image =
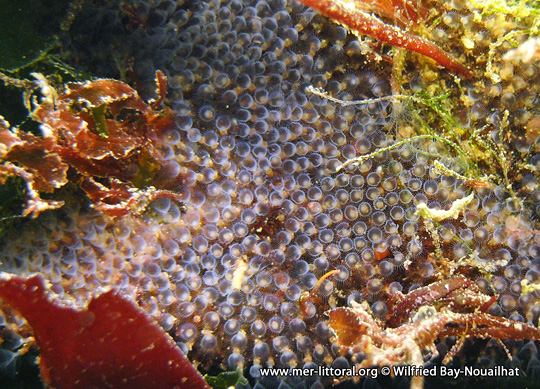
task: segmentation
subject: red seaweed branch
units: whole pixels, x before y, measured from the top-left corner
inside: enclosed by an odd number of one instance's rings
[[[459,276],[436,282],[424,287],[418,288],[405,295],[397,291],[390,295],[389,300],[389,308],[390,306],[388,325],[395,327],[409,320],[411,316],[420,308],[424,306],[444,303],[449,310],[457,311],[480,307],[485,311],[484,304],[489,302],[493,303],[492,298],[482,293],[476,284],[463,276]]]
[[[414,7],[406,1],[401,5],[398,1],[380,0],[365,1],[357,0],[298,0],[304,4],[313,8],[334,21],[345,26],[358,35],[369,35],[379,40],[423,55],[435,60],[438,64],[459,75],[465,79],[470,79],[473,75],[467,68],[432,42],[408,33],[397,27],[386,23],[370,13],[370,9],[385,16],[393,16],[395,20],[403,22],[411,21],[416,22],[419,16],[425,15],[425,10],[414,11]]]
[[[420,366],[424,364],[423,350],[429,349],[434,357],[438,355],[435,340],[453,336],[462,338],[445,357],[442,363],[447,363],[459,350],[463,344],[463,340],[469,337],[504,339],[520,339],[540,340],[540,334],[538,328],[528,324],[484,313],[488,306],[494,302],[493,298],[482,293],[478,289],[471,281],[461,276],[437,282],[415,290],[408,294],[399,296],[397,301],[388,301],[391,306],[389,319],[381,323],[374,318],[367,304],[352,303],[352,308],[337,308],[329,311],[329,326],[336,333],[338,346],[354,352],[363,352],[367,357],[359,364],[360,368],[401,364],[408,364]],[[412,377],[411,388],[423,388],[422,377]],[[442,308],[435,309],[443,302]]]

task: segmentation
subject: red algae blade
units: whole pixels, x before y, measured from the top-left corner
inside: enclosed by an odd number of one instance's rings
[[[27,278],[0,273],[0,297],[23,315],[34,330],[36,339],[41,351],[41,371],[46,384],[58,388],[114,387],[119,388],[184,388],[188,385],[192,388],[209,388],[203,378],[184,355],[167,333],[132,301],[111,290],[93,298],[86,309],[80,310],[65,306],[59,301],[51,297],[42,278],[38,275]]]

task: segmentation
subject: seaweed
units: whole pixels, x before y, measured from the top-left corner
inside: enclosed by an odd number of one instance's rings
[[[93,298],[86,308],[80,309],[66,305],[53,298],[44,281],[39,275],[27,278],[0,273],[0,297],[23,315],[34,330],[36,341],[40,348],[40,366],[42,377],[46,385],[61,388],[81,388],[111,386],[118,388],[144,387],[149,388],[168,388],[179,387],[188,382],[194,388],[209,388],[203,378],[184,355],[169,335],[137,305],[114,290],[107,291]]]
[[[38,81],[19,80],[0,74],[5,82],[25,89],[25,101],[33,119],[40,123],[41,137],[16,128],[10,129],[8,123],[3,119],[0,135],[0,158],[3,162],[0,171],[2,177],[19,176],[26,182],[26,205],[22,215],[36,217],[45,210],[59,208],[64,204],[60,201],[42,199],[40,192],[50,193],[68,183],[68,169],[78,176],[79,186],[86,192],[96,208],[112,216],[124,215],[134,210],[141,212],[147,203],[157,197],[177,198],[172,192],[155,190],[151,186],[155,184],[162,187],[167,184],[160,180],[159,171],[167,166],[158,149],[159,137],[174,126],[173,115],[160,110],[166,91],[166,77],[159,71],[156,76],[158,98],[146,104],[134,89],[120,81],[105,79],[65,85],[63,91],[58,91],[50,85],[44,75],[34,74]],[[42,97],[39,102],[33,94],[39,89]]]

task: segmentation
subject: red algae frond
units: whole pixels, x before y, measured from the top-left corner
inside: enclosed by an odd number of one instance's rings
[[[6,121],[0,129],[0,159],[4,161],[0,168],[0,176],[18,175],[27,182],[27,204],[23,215],[37,217],[43,210],[61,207],[61,202],[40,199],[39,192],[51,192],[67,183],[67,173],[69,168],[80,176],[80,187],[87,192],[95,207],[112,216],[124,215],[132,211],[142,194],[150,194],[153,199],[164,194],[151,194],[152,190],[136,191],[151,185],[165,187],[158,173],[168,165],[158,150],[159,137],[174,126],[173,116],[162,112],[160,107],[166,95],[166,77],[158,70],[156,77],[158,99],[147,104],[139,96],[135,90],[126,84],[115,80],[103,79],[82,83],[67,84],[64,91],[58,92],[51,87],[43,76],[37,75],[38,80],[34,86],[40,87],[45,98],[39,103],[35,102],[31,116],[42,125],[43,138],[16,129],[10,130]],[[26,91],[28,102],[33,88]]]

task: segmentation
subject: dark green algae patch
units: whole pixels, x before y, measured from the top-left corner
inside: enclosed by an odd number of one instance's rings
[[[70,1],[53,1],[47,0],[43,1],[27,0],[16,1],[2,0],[0,4],[0,52],[0,69],[7,71],[14,71],[31,63],[45,54],[56,43],[56,35],[60,31],[65,12],[69,5]]]

